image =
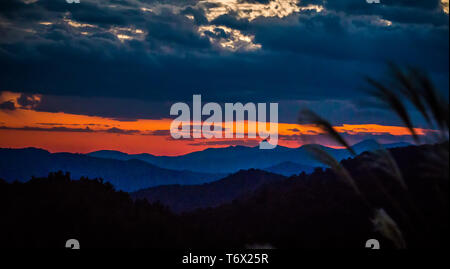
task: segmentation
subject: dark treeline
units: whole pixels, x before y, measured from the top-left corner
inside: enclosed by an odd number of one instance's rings
[[[380,240],[382,248],[392,248],[396,245],[373,228],[374,209],[382,208],[395,220],[408,248],[437,247],[447,247],[449,226],[448,193],[448,166],[441,167],[436,157],[442,148],[448,149],[448,144],[434,145],[414,146],[389,150],[399,166],[408,187],[406,192],[385,168],[376,166],[373,153],[363,153],[355,158],[342,161],[343,166],[349,171],[361,190],[362,195],[357,194],[348,185],[344,184],[332,170],[317,169],[310,175],[302,174],[262,186],[250,195],[246,195],[218,207],[198,210],[180,215],[175,214],[159,203],[149,203],[145,200],[133,201],[127,193],[114,190],[113,186],[98,179],[71,180],[70,175],[60,172],[51,174],[46,178],[34,178],[24,183],[8,183],[0,180],[0,247],[63,247],[66,240],[72,238],[79,239],[82,248],[93,247],[213,248],[237,247],[253,247],[257,245],[269,245],[276,248],[292,247],[296,248],[341,247],[363,248],[367,239],[374,238]]]

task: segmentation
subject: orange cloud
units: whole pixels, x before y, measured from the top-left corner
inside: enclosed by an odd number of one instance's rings
[[[172,119],[162,119],[158,120],[140,119],[133,121],[122,121],[115,119],[92,116],[72,114],[60,112],[56,113],[36,111],[20,105],[17,100],[21,95],[17,93],[3,92],[0,97],[0,102],[11,101],[16,105],[17,109],[13,110],[0,110],[0,147],[10,147],[14,148],[31,147],[43,148],[53,152],[63,151],[84,153],[102,149],[118,150],[129,153],[140,153],[145,152],[160,155],[178,155],[200,150],[210,147],[221,147],[229,145],[245,144],[253,146],[258,144],[259,139],[188,139],[176,140],[171,138],[169,131]],[[299,147],[303,142],[296,138],[300,135],[314,136],[324,134],[320,129],[312,125],[304,125],[285,123],[278,123],[279,137],[291,137],[291,139],[280,139],[279,145],[290,147]],[[405,127],[370,124],[353,125],[345,124],[335,128],[340,132],[352,135],[365,134],[401,136],[410,135]],[[418,135],[424,135],[430,130],[416,129]],[[39,96],[37,95],[30,98],[38,100]],[[246,123],[245,133],[248,128]]]

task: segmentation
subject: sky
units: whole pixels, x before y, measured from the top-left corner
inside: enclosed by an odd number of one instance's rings
[[[386,63],[417,67],[427,72],[444,97],[448,99],[449,75],[449,31],[448,0],[381,0],[379,4],[370,4],[363,0],[179,0],[80,0],[80,4],[70,4],[63,0],[1,0],[0,5],[0,147],[39,147],[54,152],[65,151],[82,153],[103,149],[111,149],[131,153],[147,152],[158,155],[177,155],[207,148],[234,145],[255,145],[259,142],[251,139],[213,139],[173,140],[167,132],[171,121],[170,106],[177,102],[192,102],[192,94],[201,94],[203,102],[275,102],[279,103],[280,145],[294,147],[304,143],[300,136],[306,136],[321,144],[336,146],[314,127],[297,123],[299,109],[309,108],[331,121],[343,135],[353,143],[371,138],[387,143],[411,140],[398,118],[380,108],[368,105],[364,77],[368,76],[382,80],[386,79]],[[418,127],[424,127],[419,115],[412,111],[413,119]]]

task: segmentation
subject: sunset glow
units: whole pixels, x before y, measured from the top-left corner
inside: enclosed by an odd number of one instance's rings
[[[9,148],[15,148],[34,147],[46,149],[52,152],[68,152],[85,153],[103,149],[116,150],[129,153],[150,153],[156,155],[179,155],[212,147],[223,147],[235,145],[257,146],[260,140],[247,138],[246,134],[244,139],[185,139],[175,140],[169,134],[171,118],[159,119],[139,119],[127,121],[103,117],[72,114],[60,112],[47,112],[37,111],[32,108],[21,105],[17,101],[21,93],[4,92],[0,97],[0,102],[11,101],[17,109],[13,110],[0,110],[0,147]],[[298,147],[306,142],[301,138],[307,136],[309,141],[315,141],[322,144],[334,147],[338,146],[323,138],[323,133],[317,126],[288,123],[279,123],[279,145],[289,147]],[[376,135],[409,136],[409,131],[404,127],[369,124],[356,125],[352,124],[344,124],[335,128],[341,133],[355,136],[362,135]],[[41,95],[33,95],[28,97],[30,103],[40,101]],[[416,129],[418,135],[425,135],[430,130]],[[245,122],[245,133],[247,134],[248,122]]]

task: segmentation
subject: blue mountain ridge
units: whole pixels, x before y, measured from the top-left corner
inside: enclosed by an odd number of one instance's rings
[[[194,152],[184,155],[171,157],[167,156],[157,156],[145,153],[141,154],[128,154],[116,151],[98,151],[87,154],[92,157],[126,160],[137,159],[163,168],[177,170],[188,170],[196,172],[209,173],[234,173],[240,170],[253,169],[260,169],[269,171],[274,166],[287,162],[305,167],[309,171],[311,167],[323,166],[322,164],[312,157],[308,149],[309,145],[305,145],[297,148],[290,148],[279,146],[272,150],[260,150],[259,147],[233,146],[222,148],[210,148],[200,151]],[[357,154],[364,152],[378,149],[379,145],[373,140],[365,140],[354,145],[353,148]],[[323,146],[319,146],[338,160],[342,160],[351,156],[347,150],[343,149],[336,149]],[[404,147],[411,144],[403,143],[386,144],[382,145],[386,148]],[[300,169],[298,173],[304,171],[304,169]]]
[[[86,154],[64,153],[51,153],[45,150],[33,148],[17,149],[0,149],[0,178],[10,182],[15,180],[26,181],[33,177],[46,177],[50,172],[61,171],[71,172],[72,178],[88,177],[93,178],[103,178],[106,182],[110,182],[116,189],[131,192],[155,186],[180,184],[181,185],[197,185],[215,181],[242,170],[258,169],[286,176],[297,174],[304,172],[309,173],[322,164],[313,158],[308,150],[311,145],[307,145],[297,148],[289,148],[280,146],[272,150],[261,150],[257,147],[234,146],[223,148],[212,148],[179,156],[172,157],[147,154],[128,154],[117,151],[104,150]],[[350,157],[349,151],[342,149],[336,149],[320,146],[324,150],[338,160]],[[353,146],[357,153],[378,148],[378,144],[374,141],[367,140]],[[387,148],[400,147],[410,145],[405,143],[383,145]]]
[[[16,181],[26,181],[33,177],[45,177],[51,172],[61,171],[66,172],[70,172],[72,177],[77,179],[81,177],[97,178],[101,178],[110,183],[117,189],[129,192],[145,188],[162,185],[181,184],[185,185],[194,184],[201,184],[217,180],[227,175],[216,173],[212,174],[173,170],[158,167],[149,163],[137,159],[125,160],[98,158],[82,154],[64,153],[51,153],[42,149],[30,148],[23,149],[0,149],[0,178],[9,182]]]

